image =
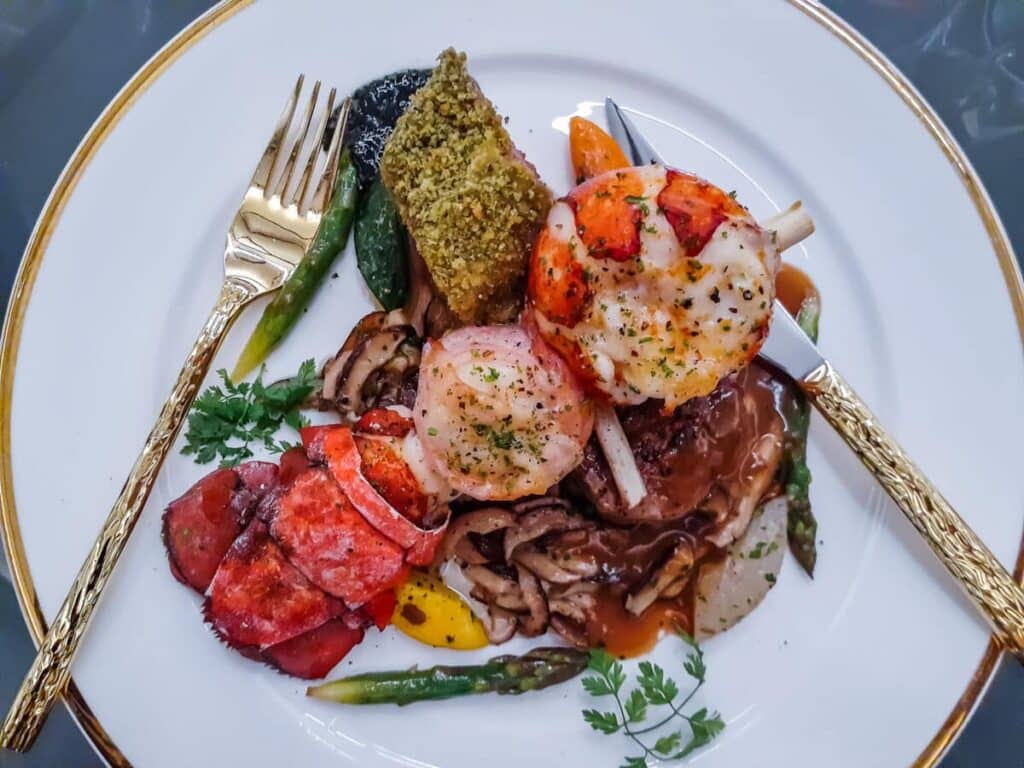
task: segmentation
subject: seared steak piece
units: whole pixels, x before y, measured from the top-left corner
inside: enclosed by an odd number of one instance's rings
[[[755,503],[768,490],[781,458],[783,421],[776,410],[777,398],[785,396],[785,383],[756,362],[736,375],[725,378],[710,395],[689,401],[666,416],[663,412],[659,400],[618,410],[623,428],[632,447],[649,495],[635,508],[625,509],[596,439],[590,440],[583,461],[566,482],[569,489],[590,501],[600,518],[622,524],[678,520],[697,510],[713,513],[716,524],[723,525],[740,511],[740,501],[756,493]]]

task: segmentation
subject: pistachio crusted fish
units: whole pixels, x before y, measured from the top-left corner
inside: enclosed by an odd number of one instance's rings
[[[416,93],[407,112],[400,119],[382,155],[381,175],[397,203],[403,219],[436,284],[453,311],[464,321],[478,323],[511,319],[519,305],[530,249],[551,205],[551,193],[515,147],[496,110],[466,70],[466,56],[449,49],[443,52],[427,84]]]

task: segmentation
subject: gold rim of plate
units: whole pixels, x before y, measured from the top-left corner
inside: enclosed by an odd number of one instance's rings
[[[11,456],[10,408],[17,354],[24,317],[36,276],[51,235],[81,175],[107,136],[141,94],[180,56],[207,33],[253,2],[249,0],[223,0],[176,35],[131,78],[92,126],[62,172],[47,201],[27,245],[11,294],[0,342],[0,517],[4,546],[22,613],[37,647],[45,633],[46,625],[25,555],[14,501]],[[980,216],[997,255],[1017,321],[1018,330],[1024,343],[1024,283],[1007,235],[980,180],[947,128],[905,77],[864,38],[836,14],[812,0],[786,1],[832,33],[875,70],[916,114],[959,175]],[[915,768],[934,767],[958,735],[991,678],[1000,652],[991,639],[971,680],[941,727],[914,762]],[[131,764],[105,731],[72,680],[63,700],[96,749],[112,766],[129,768]],[[1024,539],[1013,572],[1018,581],[1024,576]]]

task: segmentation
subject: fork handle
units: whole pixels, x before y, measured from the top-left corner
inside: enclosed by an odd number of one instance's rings
[[[96,606],[145,504],[160,468],[203,381],[221,341],[243,307],[258,294],[257,287],[236,278],[227,278],[211,313],[178,375],[177,381],[100,532],[44,638],[0,729],[0,747],[24,752],[31,747],[57,698],[62,694],[69,679],[71,665]]]
[[[1024,592],[993,554],[884,429],[866,405],[827,360],[803,379],[801,385],[811,401],[866,466],[926,541],[935,554],[991,625],[996,639],[1004,648],[1024,661]]]

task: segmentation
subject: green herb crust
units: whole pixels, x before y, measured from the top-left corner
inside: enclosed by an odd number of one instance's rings
[[[394,198],[404,221],[435,282],[451,308],[463,321],[481,323],[510,319],[518,308],[530,250],[551,205],[551,193],[518,153],[498,114],[466,70],[466,56],[449,49],[442,53],[428,83],[416,93],[385,147],[381,162],[381,176]]]

